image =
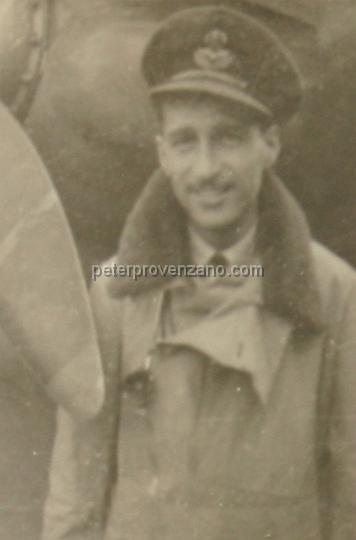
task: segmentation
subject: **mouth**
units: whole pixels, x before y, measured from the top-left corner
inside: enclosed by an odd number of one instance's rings
[[[193,193],[202,205],[206,207],[216,207],[221,205],[224,201],[231,191],[232,187],[230,184],[225,184],[223,185],[212,185],[199,188],[194,190]]]

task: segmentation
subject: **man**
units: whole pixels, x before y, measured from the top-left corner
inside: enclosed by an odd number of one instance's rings
[[[159,121],[157,144],[160,169],[150,180],[128,219],[121,238],[118,259],[120,265],[170,265],[218,263],[228,269],[235,265],[263,264],[264,278],[208,277],[183,278],[164,274],[133,280],[129,277],[97,280],[91,294],[107,377],[107,402],[97,421],[78,427],[61,413],[45,520],[44,540],[104,539],[109,540],[261,540],[268,537],[277,540],[351,540],[355,534],[356,440],[356,383],[354,326],[356,321],[355,274],[345,263],[311,240],[306,221],[296,202],[272,172],[280,150],[280,127],[297,111],[302,94],[298,69],[275,36],[251,18],[225,8],[206,7],[181,12],[166,20],[149,41],[142,64]]]

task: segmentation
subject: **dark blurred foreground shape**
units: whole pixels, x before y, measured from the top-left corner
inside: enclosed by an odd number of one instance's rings
[[[1,216],[0,241],[0,437],[0,538],[16,539],[37,536],[46,485],[46,468],[51,445],[52,409],[43,390],[70,413],[80,419],[91,417],[99,411],[103,400],[103,383],[100,358],[85,282],[71,232],[62,207],[42,161],[28,137],[10,112],[0,102],[0,124],[2,131],[2,142],[0,146],[0,165],[2,176],[0,186]],[[22,118],[29,106],[36,86],[44,48],[41,30],[45,13],[40,2],[25,4],[25,17],[19,20],[20,29],[16,25],[16,14],[21,6],[17,3],[3,4],[0,19],[3,30],[3,59],[0,86],[3,98],[13,113]],[[16,61],[11,71],[11,59]]]
[[[29,366],[21,356],[0,325],[0,502],[0,540],[36,540],[41,526],[41,512],[47,484],[47,473],[54,429],[54,408],[50,400]],[[47,1],[36,2],[25,2],[21,0],[1,0],[0,11],[0,88],[1,98],[13,113],[22,120],[26,117],[39,83],[39,77],[46,49],[49,14]],[[9,137],[6,126],[2,126],[1,137],[6,141]],[[7,179],[1,163],[2,190]],[[5,207],[6,201],[2,198],[1,203],[2,214],[10,210]],[[13,261],[14,271],[16,273],[16,261]],[[16,211],[21,207],[18,203]]]
[[[215,2],[197,0],[0,0],[0,65],[1,97],[19,118],[26,121],[26,127],[52,176],[73,229],[86,275],[90,276],[90,265],[106,257],[115,249],[123,222],[137,195],[156,163],[152,138],[155,127],[139,72],[139,60],[145,41],[157,22],[169,13],[182,7]],[[280,171],[305,208],[315,235],[349,261],[356,265],[354,233],[356,202],[356,154],[354,148],[356,125],[356,8],[353,0],[226,0],[223,4],[239,7],[259,17],[285,40],[297,58],[305,79],[306,97],[302,114],[294,120],[285,135],[285,150],[281,160]],[[53,433],[53,409],[42,389],[4,337],[0,335],[2,358],[1,386],[2,414],[6,421],[1,433],[0,538],[6,540],[37,540],[40,526],[42,501],[45,495],[47,472]]]

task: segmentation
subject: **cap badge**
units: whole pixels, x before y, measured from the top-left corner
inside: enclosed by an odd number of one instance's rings
[[[222,31],[218,29],[215,29],[208,32],[204,38],[204,42],[206,46],[198,49],[194,52],[194,60],[197,67],[204,70],[216,70],[220,71],[225,70],[237,63],[236,57],[229,49],[225,48],[228,40],[227,35]]]

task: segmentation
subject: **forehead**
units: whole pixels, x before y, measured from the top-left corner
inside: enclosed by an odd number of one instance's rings
[[[196,94],[198,95],[172,96],[159,101],[156,105],[161,126],[165,130],[171,130],[190,127],[198,129],[211,128],[222,125],[244,127],[249,127],[257,123],[246,108],[242,106],[237,106],[226,101],[215,98]]]

